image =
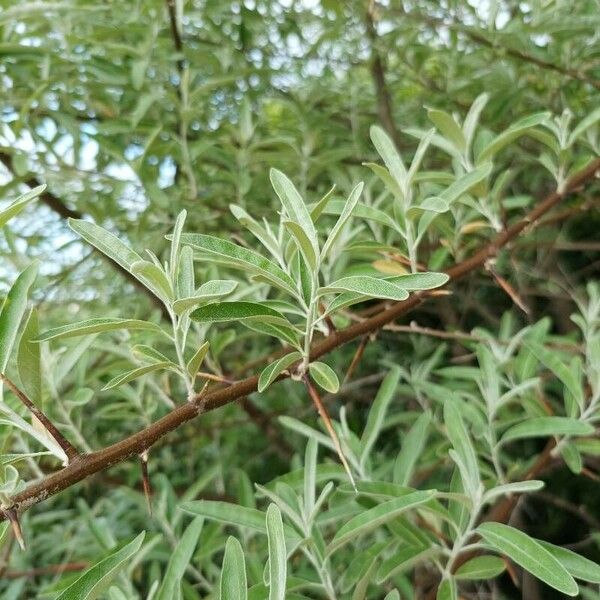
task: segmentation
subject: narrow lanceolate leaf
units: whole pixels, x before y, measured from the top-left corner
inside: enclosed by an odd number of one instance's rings
[[[367,422],[363,431],[360,442],[361,451],[360,454],[360,464],[364,465],[381,431],[389,405],[394,397],[400,377],[400,371],[398,367],[393,367],[386,376],[379,388],[368,415]]]
[[[260,275],[277,287],[293,294],[295,293],[295,283],[288,274],[275,264],[254,251],[244,248],[233,243],[216,237],[200,234],[191,234],[185,233],[181,235],[181,243],[186,244],[198,251],[204,256],[216,263],[240,270],[253,275]]]
[[[38,263],[33,263],[22,272],[17,278],[8,293],[4,301],[0,314],[0,373],[5,372],[21,321],[22,321],[27,305],[27,301],[29,290],[37,275]]]
[[[196,517],[188,526],[176,546],[170,557],[165,574],[157,594],[153,600],[170,600],[179,597],[180,583],[184,575],[186,569],[191,559],[204,523],[203,517]]]
[[[437,591],[436,600],[457,600],[458,598],[457,586],[454,577],[451,576],[443,579],[439,586]]]
[[[487,103],[489,98],[488,94],[482,92],[475,100],[472,104],[465,118],[463,125],[463,130],[467,144],[467,147],[470,148],[473,140],[481,112]]]
[[[487,543],[500,552],[504,554],[527,571],[550,586],[570,596],[576,596],[579,590],[577,584],[564,566],[549,552],[539,543],[521,531],[504,524],[487,522],[478,527],[477,531]]]
[[[187,211],[182,209],[177,218],[173,230],[171,241],[170,255],[169,264],[171,281],[175,281],[179,262],[180,246],[180,239],[187,215]]]
[[[350,276],[339,279],[324,287],[319,288],[318,295],[349,292],[361,294],[362,296],[374,298],[389,299],[399,301],[407,299],[409,294],[406,290],[389,281],[368,276]]]
[[[245,600],[247,597],[247,583],[245,561],[243,552],[240,542],[235,538],[230,536],[226,543],[221,574],[220,587],[220,600]]]
[[[288,177],[280,171],[271,168],[270,173],[270,178],[272,185],[284,208],[290,220],[294,222],[303,230],[308,242],[312,248],[315,256],[318,256],[319,252],[317,233],[308,209],[302,198]]]
[[[135,262],[143,260],[141,256],[131,249],[113,234],[101,227],[93,223],[78,219],[68,219],[69,226],[79,235],[89,243],[129,272],[131,272],[131,267]]]
[[[204,284],[191,296],[181,298],[175,301],[173,306],[176,313],[180,314],[191,308],[223,297],[232,293],[236,288],[239,283],[229,280],[214,280]]]
[[[266,524],[268,540],[269,574],[269,600],[285,600],[287,569],[287,558],[285,540],[282,520],[279,508],[274,504],[270,504],[267,510],[266,519]]]
[[[460,580],[472,580],[491,579],[503,572],[506,566],[504,560],[495,556],[480,556],[471,559],[461,566],[456,572],[455,577]]]
[[[420,273],[413,273],[391,278],[390,281],[399,287],[408,291],[417,291],[434,289],[443,285],[448,282],[449,277],[446,273],[430,272],[422,272]]]
[[[133,319],[115,318],[96,318],[58,327],[47,331],[38,336],[35,341],[40,342],[54,339],[75,337],[117,330],[149,330],[162,333],[162,329],[157,325],[151,322]]]
[[[17,367],[22,387],[26,394],[38,407],[41,406],[42,392],[41,353],[40,345],[34,341],[39,332],[38,325],[38,315],[35,309],[30,313],[23,331],[19,344],[17,356]]]
[[[209,347],[209,342],[205,342],[205,343],[201,345],[188,362],[186,366],[189,375],[193,378],[195,377],[208,351]]]
[[[406,169],[398,152],[393,142],[380,126],[372,126],[370,129],[370,137],[377,151],[383,160],[390,173],[402,191],[405,196],[406,193],[407,179],[408,177]]]
[[[134,262],[131,266],[131,273],[144,283],[148,287],[159,297],[165,302],[168,303],[173,299],[174,293],[171,283],[167,275],[162,268],[150,261],[143,260]]]
[[[194,321],[212,323],[216,322],[243,321],[249,319],[259,319],[264,322],[283,325],[292,327],[289,321],[279,312],[262,304],[251,302],[240,301],[236,302],[223,302],[201,307],[192,312],[190,316]]]
[[[526,481],[516,482],[501,485],[487,491],[483,496],[483,502],[485,503],[490,502],[499,496],[531,492],[539,490],[544,487],[544,482],[540,480],[530,480]]]
[[[417,507],[431,500],[435,494],[435,490],[428,490],[426,491],[419,491],[385,502],[365,511],[354,517],[339,529],[328,549],[328,554],[336,550],[359,535],[363,535],[393,520],[406,511]]]
[[[339,381],[337,376],[333,369],[323,362],[316,361],[309,364],[309,370],[312,377],[319,386],[330,393],[336,393],[339,389]]]
[[[296,243],[296,245],[302,254],[307,264],[312,270],[316,270],[319,257],[318,250],[315,249],[310,239],[301,225],[294,221],[283,221],[283,224],[290,233]]]
[[[142,532],[132,541],[123,547],[96,563],[86,571],[57,597],[56,600],[94,600],[102,595],[107,589],[114,578],[130,559],[140,550],[146,532]]]
[[[493,166],[491,162],[487,162],[459,178],[452,184],[439,194],[440,198],[450,204],[454,202],[469,191],[478,184],[484,180],[490,175]]]
[[[396,483],[402,485],[409,485],[412,477],[415,466],[420,456],[427,439],[427,430],[430,420],[429,414],[423,412],[402,440],[402,446],[394,465],[393,480]]]
[[[256,238],[269,252],[273,256],[278,256],[280,252],[279,245],[277,240],[269,229],[261,225],[254,219],[242,208],[236,205],[229,205],[230,210],[236,219],[252,233]]]
[[[542,540],[535,540],[541,545],[555,558],[559,561],[564,568],[575,578],[588,582],[596,584],[600,584],[600,565],[567,549],[555,545]]]
[[[400,593],[396,590],[392,590],[385,596],[384,600],[401,600]]]
[[[261,392],[269,387],[281,373],[301,358],[301,354],[298,352],[293,352],[286,355],[268,365],[260,374],[258,385],[258,391]]]
[[[352,190],[344,206],[344,208],[341,214],[329,235],[322,249],[322,255],[325,259],[343,230],[344,226],[348,223],[357,204],[363,189],[364,184],[361,182]]]
[[[41,185],[20,196],[20,197],[9,206],[0,212],[0,227],[2,227],[12,218],[17,215],[32,201],[36,198],[44,191],[46,187],[45,185]]]
[[[430,119],[438,129],[442,135],[454,145],[458,151],[463,155],[466,150],[466,140],[462,130],[452,115],[440,110],[432,109],[427,111]]]
[[[547,416],[549,417],[539,417],[528,419],[509,428],[503,435],[500,441],[503,444],[518,439],[552,436],[558,435],[577,436],[588,435],[594,433],[594,428],[591,424],[583,422],[573,418]]]
[[[155,371],[169,369],[174,370],[177,368],[175,364],[171,362],[164,362],[160,363],[157,363],[137,368],[117,376],[110,380],[102,389],[103,391],[111,389],[132,381],[142,376]]]

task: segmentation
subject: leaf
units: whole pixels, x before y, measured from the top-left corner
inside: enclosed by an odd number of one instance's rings
[[[150,261],[143,260],[132,263],[130,271],[135,276],[148,287],[168,305],[173,298],[174,292],[171,283],[162,268]]]
[[[385,596],[384,600],[401,600],[400,593],[396,590],[392,590]]]
[[[112,581],[119,571],[124,567],[125,563],[129,560],[139,551],[145,536],[145,532],[141,532],[136,538],[126,545],[110,554],[96,563],[88,569],[56,598],[56,600],[93,600],[97,598],[106,591]]]
[[[280,511],[276,504],[271,503],[268,507],[266,517],[266,525],[268,540],[269,574],[269,600],[285,600],[287,569],[287,557],[283,525]]]
[[[425,503],[433,498],[435,494],[435,490],[427,490],[410,493],[402,497],[385,502],[361,513],[351,519],[338,530],[327,550],[328,555],[356,537],[362,535],[380,527],[390,521],[395,519],[401,514],[408,510],[416,507]]]
[[[391,278],[389,281],[393,282],[397,286],[408,291],[417,291],[434,289],[443,285],[449,281],[449,277],[446,273],[428,272],[422,272],[418,273],[414,273]]]
[[[489,95],[485,93],[481,93],[472,104],[465,118],[463,125],[463,130],[467,145],[470,150],[472,143],[477,125],[479,121],[480,114],[489,100]]]
[[[505,131],[494,138],[479,154],[476,158],[477,165],[487,160],[492,158],[503,148],[526,133],[534,127],[541,124],[548,119],[551,113],[545,112],[540,112],[521,119],[514,124]]]
[[[458,407],[457,401],[450,399],[444,403],[444,421],[446,428],[448,437],[453,447],[458,459],[458,466],[462,477],[465,489],[472,498],[477,494],[480,483],[478,463],[476,455],[469,435]]]
[[[208,351],[209,347],[209,342],[204,342],[198,349],[191,358],[188,362],[186,366],[188,373],[194,379]]]
[[[157,325],[151,322],[133,319],[115,318],[94,318],[75,323],[62,326],[46,331],[37,337],[35,341],[39,342],[57,339],[63,339],[117,330],[147,330],[164,333],[162,329]]]
[[[428,116],[444,137],[452,143],[461,154],[465,153],[467,145],[465,137],[462,130],[457,123],[453,116],[444,111],[433,109],[428,109]]]
[[[336,223],[330,233],[323,247],[321,254],[323,258],[327,257],[329,253],[342,231],[344,227],[351,217],[354,210],[357,205],[363,190],[364,185],[361,181],[352,190]]]
[[[141,344],[137,344],[131,348],[131,353],[137,358],[145,362],[157,363],[162,362],[170,362],[169,358],[159,351],[152,347],[147,345]]]
[[[364,465],[374,444],[378,437],[385,421],[385,416],[390,403],[394,397],[399,381],[401,373],[399,367],[393,367],[385,377],[379,388],[368,415],[367,422],[363,431],[360,442],[361,451],[360,454],[360,464]]]
[[[453,183],[439,194],[439,198],[448,203],[451,204],[456,201],[462,196],[478,184],[487,178],[490,174],[493,166],[491,162],[486,162],[472,171],[471,171],[459,178]]]
[[[588,129],[593,126],[596,122],[600,121],[600,107],[598,107],[581,120],[577,126],[573,130],[568,138],[567,147],[572,146],[577,139]]]
[[[237,301],[233,302],[223,302],[216,304],[211,304],[197,309],[190,314],[193,321],[212,323],[216,322],[243,321],[249,319],[259,319],[265,322],[283,325],[292,327],[290,322],[279,312],[262,304],[252,302]]]
[[[164,362],[160,363],[157,363],[136,368],[125,373],[119,375],[110,380],[102,389],[104,391],[117,387],[154,371],[167,369],[174,370],[175,366],[173,362]]]
[[[482,499],[483,503],[488,503],[490,502],[499,496],[506,495],[524,493],[536,491],[542,489],[545,485],[543,481],[537,480],[529,480],[527,481],[523,481],[510,483],[497,486],[485,492]]]
[[[351,292],[361,294],[362,296],[400,301],[408,299],[408,292],[388,280],[380,279],[369,276],[351,276],[339,279],[331,283],[327,286],[319,288],[316,294],[321,295],[344,292]]]
[[[238,540],[230,535],[226,543],[220,582],[220,600],[245,600],[247,597],[247,585],[245,561],[242,548]]]
[[[370,129],[370,137],[377,151],[383,160],[388,170],[399,186],[405,198],[408,182],[408,174],[400,156],[395,147],[394,143],[381,127],[373,125]]]
[[[471,559],[465,563],[455,572],[454,576],[459,580],[470,580],[491,579],[497,576],[504,571],[506,566],[504,561],[500,558],[495,556],[479,556]]]
[[[327,364],[317,361],[309,363],[309,370],[312,377],[319,386],[330,393],[337,393],[339,389],[339,381],[335,372]]]
[[[588,582],[596,584],[600,584],[600,565],[586,558],[579,555],[572,551],[542,540],[536,540],[539,544],[561,563],[562,566],[570,573],[572,577]]]
[[[22,212],[25,207],[42,193],[46,189],[46,185],[40,185],[20,196],[10,205],[6,208],[0,211],[0,227],[3,227],[12,218]]]
[[[37,336],[39,332],[38,325],[38,315],[37,310],[33,309],[30,313],[24,328],[19,344],[17,355],[17,367],[22,386],[26,394],[36,406],[40,407],[42,399],[42,382],[40,345],[33,341]]]
[[[229,280],[213,280],[204,284],[197,290],[193,296],[181,298],[175,301],[173,305],[176,314],[181,314],[187,310],[196,306],[222,297],[231,294],[238,286],[237,282]]]
[[[433,127],[421,140],[415,153],[412,160],[411,165],[408,171],[408,185],[412,184],[416,177],[425,153],[428,148],[435,133],[435,129]]]
[[[217,264],[221,264],[253,274],[260,275],[277,287],[295,295],[296,291],[295,283],[288,274],[275,264],[254,251],[244,248],[233,243],[216,237],[200,234],[189,234],[184,233],[181,237],[181,242],[190,246],[197,250]]]
[[[524,341],[525,347],[531,351],[535,357],[559,379],[570,393],[579,406],[583,406],[584,401],[582,385],[577,376],[570,368],[561,361],[555,353],[548,350],[543,345],[533,341]]]
[[[409,485],[416,463],[420,456],[427,439],[427,431],[430,421],[430,416],[426,413],[422,413],[418,418],[403,439],[401,450],[394,465],[394,469],[393,482],[402,485]]]
[[[588,435],[594,433],[594,427],[590,424],[573,418],[563,417],[549,416],[531,418],[521,422],[511,427],[505,432],[500,440],[501,445],[517,439],[562,435],[575,436]]]
[[[6,369],[17,334],[20,325],[26,310],[28,294],[29,290],[36,278],[38,269],[38,264],[34,262],[23,271],[17,278],[8,293],[5,299],[0,312],[0,373],[4,373]]]
[[[313,270],[317,269],[317,265],[319,258],[319,254],[318,249],[315,249],[310,239],[301,225],[293,221],[283,221],[283,224],[290,233],[294,239],[298,248],[302,254],[308,266]]]
[[[163,580],[154,600],[171,600],[178,597],[181,581],[184,576],[185,571],[192,557],[202,529],[204,521],[203,517],[196,517],[188,526],[175,547],[170,556]]]
[[[176,276],[179,263],[180,248],[181,242],[181,235],[187,215],[187,211],[184,209],[178,215],[174,226],[171,241],[170,255],[169,264],[171,281],[175,281]]]
[[[271,183],[285,210],[290,219],[303,231],[311,247],[315,257],[319,255],[319,248],[317,234],[315,227],[307,207],[300,195],[292,183],[286,175],[276,169],[270,169],[270,176]]]
[[[569,573],[554,556],[539,543],[524,533],[512,527],[499,523],[486,522],[480,525],[476,531],[494,548],[508,557],[527,571],[553,588],[570,596],[576,596],[579,590],[577,584]]]
[[[101,227],[93,223],[83,220],[70,218],[68,221],[69,227],[89,243],[130,273],[133,264],[143,260],[141,256],[131,249],[113,234]]]
[[[443,579],[440,584],[437,591],[436,600],[458,600],[458,595],[456,583],[454,577],[448,577]]]
[[[258,391],[261,392],[268,388],[283,371],[296,362],[301,359],[301,352],[292,352],[274,361],[265,368],[260,374],[258,384]]]

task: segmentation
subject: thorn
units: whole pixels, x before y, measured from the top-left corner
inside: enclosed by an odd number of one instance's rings
[[[21,550],[25,551],[26,547],[17,512],[14,508],[1,509],[5,516],[9,521],[11,525],[13,533],[21,549]]]
[[[317,390],[312,383],[307,375],[303,374],[303,380],[308,390],[310,396],[317,409],[318,412],[322,419],[337,452],[339,458],[344,468],[355,491],[358,492],[351,470],[344,453],[339,439],[337,433],[334,428],[330,418]]]
[[[368,334],[363,336],[359,345],[353,357],[349,367],[342,383],[344,384],[349,381],[356,368],[362,357],[366,347],[369,341],[374,341],[374,336],[377,334]]]
[[[149,514],[152,516],[153,515],[151,498],[152,494],[152,491],[148,473],[148,451],[146,450],[139,455],[142,474],[142,481],[143,489],[147,504]]]

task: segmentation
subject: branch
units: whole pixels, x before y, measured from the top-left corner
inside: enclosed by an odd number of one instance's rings
[[[12,510],[24,510],[68,488],[90,476],[145,451],[168,433],[203,413],[231,403],[257,391],[258,379],[257,374],[225,388],[204,395],[197,395],[147,427],[116,443],[96,452],[82,456],[76,461],[59,471],[31,485],[13,498]],[[472,271],[484,265],[487,260],[527,228],[534,227],[537,221],[569,194],[593,178],[600,169],[600,157],[572,177],[563,191],[552,193],[522,219],[498,235],[495,239],[472,256],[448,270],[450,281],[459,280]],[[416,294],[405,301],[398,302],[370,318],[334,333],[313,345],[310,355],[312,361],[347,343],[366,334],[372,333],[418,306],[426,298],[426,294]],[[284,379],[290,375],[282,374],[278,380]]]

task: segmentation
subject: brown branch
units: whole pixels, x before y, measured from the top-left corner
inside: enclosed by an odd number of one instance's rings
[[[216,409],[257,391],[258,379],[255,375],[222,389],[203,395],[198,395],[188,402],[179,406],[157,421],[124,439],[101,450],[81,457],[70,465],[32,485],[13,497],[13,509],[24,510],[70,487],[88,477],[140,453],[149,448],[165,435],[207,411]],[[593,178],[600,169],[600,157],[572,177],[562,192],[553,192],[523,218],[499,234],[495,239],[472,256],[448,270],[450,281],[456,281],[484,265],[487,259],[494,255],[527,228],[535,226],[536,221],[542,217],[565,197]],[[379,329],[418,306],[423,300],[419,293],[406,300],[395,304],[366,320],[335,332],[312,347],[310,358],[315,360],[348,342]],[[284,379],[290,375],[282,374],[278,379]]]
[[[52,565],[24,570],[7,571],[2,574],[2,578],[11,579],[15,579],[35,577],[46,575],[60,574],[70,572],[80,571],[86,569],[90,566],[89,563],[81,561],[81,562],[64,563],[62,564]]]
[[[43,411],[38,408],[25,393],[21,390],[4,374],[0,373],[0,378],[22,403],[43,426],[65,453],[70,462],[81,455],[77,449],[70,443],[50,420]]]

